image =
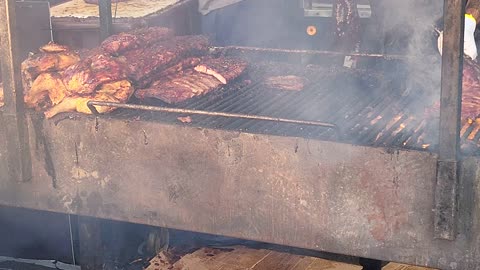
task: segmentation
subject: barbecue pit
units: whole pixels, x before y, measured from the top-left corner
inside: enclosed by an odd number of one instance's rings
[[[0,184],[0,204],[126,221],[229,236],[352,255],[448,269],[479,269],[478,214],[478,157],[460,155],[458,100],[461,57],[459,40],[461,1],[447,2],[443,62],[442,102],[440,118],[429,122],[418,116],[419,99],[405,91],[401,68],[397,67],[398,57],[358,53],[351,56],[373,58],[398,72],[379,73],[324,64],[338,63],[346,54],[315,51],[301,51],[235,47],[213,48],[211,53],[241,56],[252,61],[248,75],[218,91],[176,106],[158,103],[146,104],[133,100],[130,105],[105,115],[62,114],[50,120],[10,104],[21,99],[13,95],[12,82],[5,85],[7,105],[2,113],[5,130],[0,141],[1,165]],[[280,91],[264,87],[261,80],[270,73],[275,76],[294,75],[308,79],[308,85],[300,92]],[[7,28],[13,21],[3,19],[0,30],[5,43],[1,59],[14,59],[14,33]],[[478,142],[477,122],[468,122],[462,133],[469,146]],[[19,79],[16,66],[3,61],[3,69],[8,78]],[[0,14],[14,14],[11,0],[1,2]],[[191,123],[184,123],[177,118],[189,116]],[[425,135],[433,129],[434,135]]]

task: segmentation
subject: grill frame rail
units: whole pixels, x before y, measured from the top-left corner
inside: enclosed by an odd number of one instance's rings
[[[158,106],[152,106],[132,104],[125,104],[112,102],[96,101],[92,100],[87,102],[87,105],[93,114],[97,115],[99,114],[95,107],[95,106],[99,106],[119,108],[138,110],[157,112],[161,112],[181,114],[203,115],[219,117],[236,118],[255,120],[278,122],[302,125],[306,125],[329,128],[338,128],[335,124],[323,122],[315,121],[298,120],[272,117],[256,115],[242,114],[233,113],[215,112],[177,108],[164,107]]]

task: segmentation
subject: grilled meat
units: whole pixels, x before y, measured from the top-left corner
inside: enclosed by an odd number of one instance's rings
[[[336,0],[334,5],[336,25],[335,33],[337,37],[336,46],[339,50],[352,51],[359,42],[359,33],[360,19],[357,6],[356,0]]]
[[[209,41],[207,37],[203,36],[179,36],[168,40],[156,43],[149,47],[127,51],[124,55],[128,64],[129,78],[135,83],[140,82],[148,78],[153,74],[157,74],[162,71],[176,64],[181,59],[190,56],[196,56],[205,54],[207,52],[209,45]]]
[[[299,91],[303,90],[306,84],[306,79],[304,78],[292,75],[289,75],[285,76],[275,76],[266,78],[264,82],[263,83],[266,87],[274,89],[293,91]]]
[[[122,58],[118,58],[103,54],[95,54],[68,68],[63,75],[63,81],[66,87],[69,96],[92,94],[96,89],[96,88],[102,84],[126,79],[127,76],[125,60]]]
[[[201,63],[195,67],[195,70],[201,73],[213,76],[225,85],[229,82],[239,77],[245,70],[247,66],[247,62],[243,60],[232,58],[221,57],[217,58],[207,58],[201,61]]]
[[[64,98],[67,92],[65,86],[62,81],[62,78],[60,74],[56,72],[50,72],[46,73],[43,73],[38,76],[33,83],[30,90],[24,96],[24,101],[27,107],[31,108],[40,109],[45,103],[55,105],[61,102]],[[45,100],[48,96],[49,100]]]
[[[146,77],[139,81],[137,83],[138,88],[145,88],[149,86],[152,82],[153,80],[158,79],[156,80],[163,78],[178,74],[181,74],[184,70],[193,68],[194,67],[200,63],[201,59],[197,57],[192,57],[181,60],[178,64],[177,64],[165,70],[163,70],[155,74],[151,74],[150,76]]]
[[[125,51],[135,49],[142,48],[159,41],[169,39],[173,37],[174,33],[172,29],[161,27],[152,27],[148,28],[144,28],[140,29],[130,32],[126,33],[122,33],[115,35],[111,36],[101,43],[101,48],[106,52],[112,54],[119,54]]]
[[[87,105],[88,100],[103,101],[121,103],[125,103],[130,98],[134,91],[134,90],[130,82],[126,80],[121,80],[113,82],[107,83],[100,86],[96,92],[89,95],[81,96],[78,95],[65,97],[61,102],[47,111],[45,113],[46,118],[50,118],[61,112],[69,112],[76,111],[81,113],[90,114],[92,113]],[[113,111],[116,108],[101,106],[94,106],[99,113],[105,113]]]
[[[41,48],[43,52],[29,57],[24,61],[22,63],[21,67],[22,77],[22,81],[24,89],[24,92],[28,92],[33,82],[39,74],[47,72],[54,72],[64,70],[72,65],[76,64],[80,59],[79,55],[76,53],[67,49],[65,50],[61,50],[54,44],[51,43]]]
[[[68,47],[63,45],[57,44],[53,42],[49,42],[49,43],[39,48],[40,52],[49,53],[55,53],[66,52],[70,50]]]
[[[140,99],[151,98],[155,98],[170,104],[173,104],[185,101],[194,97],[203,95],[215,90],[221,86],[221,82],[212,76],[196,72],[192,69],[186,71],[179,76],[171,78],[164,78],[158,81],[155,81],[148,89],[136,90],[135,96]]]

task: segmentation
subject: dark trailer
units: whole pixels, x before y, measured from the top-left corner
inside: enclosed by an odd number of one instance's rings
[[[410,74],[407,55],[357,50],[354,54],[316,48],[273,48],[245,46],[211,47],[210,53],[243,57],[250,62],[248,78],[226,86],[220,91],[173,106],[137,103],[119,104],[91,101],[90,105],[120,107],[113,113],[102,115],[62,114],[48,121],[39,113],[24,109],[21,83],[19,42],[16,30],[21,21],[16,21],[17,8],[14,0],[0,0],[0,56],[6,105],[1,109],[0,156],[0,203],[4,205],[123,221],[240,238],[361,257],[448,269],[480,269],[480,161],[477,156],[478,123],[470,121],[462,128],[460,119],[463,55],[463,0],[446,0],[444,8],[444,39],[441,66],[441,87],[435,88],[440,100],[439,116],[430,122],[418,114],[422,96],[409,94],[407,80]],[[95,21],[67,22],[68,27],[54,28],[63,20],[52,20],[54,33],[70,45],[87,46],[68,32],[86,28],[104,37],[124,29],[112,17],[110,1],[99,1],[100,17]],[[286,74],[305,77],[309,83],[300,92],[284,92],[267,89],[262,81],[265,76],[278,76]],[[153,20],[142,20],[149,25],[167,25],[182,16],[195,20],[196,1],[180,1]],[[295,24],[314,36],[312,18],[333,15],[321,1],[303,1],[301,18]],[[360,2],[362,15],[381,21],[388,21],[373,4],[368,12]],[[185,33],[195,33],[198,22],[183,22]],[[473,144],[474,150],[462,151],[464,143]],[[191,123],[179,122],[180,117],[190,116]]]

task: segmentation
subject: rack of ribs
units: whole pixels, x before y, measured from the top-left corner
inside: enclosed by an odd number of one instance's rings
[[[148,28],[144,28],[132,31],[133,32],[124,32],[111,36],[102,42],[101,47],[105,52],[110,54],[117,55],[122,53],[128,50],[138,49],[139,48],[146,47],[156,42],[169,39],[174,36],[174,31],[168,28],[160,27],[152,27]]]
[[[182,102],[197,96],[201,96],[217,89],[221,86],[221,82],[212,76],[197,72],[192,69],[186,70],[179,76],[168,78],[164,78],[160,80],[153,82],[149,89],[136,90],[135,96],[140,99],[153,98],[161,100],[169,104],[174,104]]]
[[[134,83],[141,82],[145,85],[145,81],[153,81],[152,75],[157,74],[166,69],[178,63],[183,58],[191,56],[198,56],[205,55],[207,52],[210,44],[209,39],[205,36],[198,35],[194,36],[180,36],[156,43],[148,47],[127,51],[123,56],[125,57],[128,67],[128,76]]]
[[[247,66],[247,62],[241,59],[222,57],[217,58],[207,58],[201,61],[201,63],[195,67],[196,71],[212,76],[219,80],[221,83],[225,85],[229,82],[235,79],[244,72]]]
[[[160,78],[169,77],[175,75],[180,75],[184,70],[189,69],[194,67],[200,63],[201,59],[197,57],[191,57],[184,59],[180,60],[180,62],[169,68],[154,73],[147,77],[146,77],[139,81],[136,84],[139,89],[147,88],[150,84],[151,83],[153,78]]]
[[[157,82],[156,80],[148,89],[137,90],[135,96],[140,99],[151,98],[155,98],[170,104],[182,102],[194,97],[200,96],[216,90],[222,86],[231,82],[243,74],[247,67],[247,62],[241,59],[221,57],[217,58],[207,57],[203,59],[195,58],[188,58],[183,65],[178,65],[166,70]],[[185,67],[200,62],[195,68],[185,69]]]

